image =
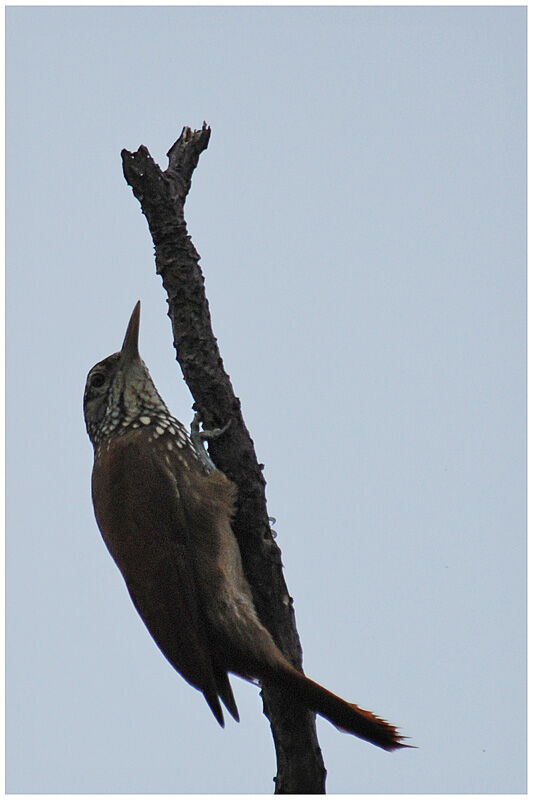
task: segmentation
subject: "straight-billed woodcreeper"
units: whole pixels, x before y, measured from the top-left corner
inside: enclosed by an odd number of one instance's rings
[[[239,716],[227,673],[279,687],[292,700],[321,715],[338,727],[389,751],[404,746],[396,728],[368,711],[348,703],[305,676],[288,662],[256,614],[249,584],[245,578],[238,544],[231,526],[237,487],[211,464],[203,447],[193,443],[182,423],[172,416],[161,398],[138,351],[140,306],[138,302],[131,316],[121,350],[96,364],[89,372],[84,393],[84,413],[87,430],[94,449],[92,495],[96,519],[106,545],[124,579],[134,605],[162,653],[187,682],[202,692],[219,724],[225,724],[220,700],[238,722]]]

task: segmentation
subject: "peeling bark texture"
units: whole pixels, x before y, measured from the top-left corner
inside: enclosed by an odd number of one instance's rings
[[[184,205],[200,155],[208,146],[211,131],[204,122],[202,129],[193,131],[186,126],[168,153],[169,167],[164,171],[155,163],[146,147],[142,146],[134,153],[122,150],[124,175],[146,216],[154,244],[156,268],[166,290],[177,358],[205,428],[223,427],[230,419],[229,429],[218,439],[210,440],[209,449],[212,460],[238,487],[238,505],[233,525],[259,617],[284,653],[297,668],[302,669],[302,651],[296,627],[292,602],[282,572],[281,553],[272,536],[266,506],[263,465],[258,463],[252,440],[243,420],[240,402],[225,371],[213,330],[198,254],[188,234],[184,214]],[[270,721],[277,758],[277,775],[274,779],[276,793],[325,793],[325,770],[317,737],[314,714],[295,704],[289,704],[274,687],[264,686],[262,691],[264,711]]]

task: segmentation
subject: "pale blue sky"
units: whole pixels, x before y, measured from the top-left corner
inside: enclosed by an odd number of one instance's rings
[[[173,361],[169,321],[145,221],[121,173],[120,150],[144,143],[159,162],[184,126],[212,125],[212,141],[197,170],[187,207],[188,227],[202,259],[214,327],[268,482],[267,489],[310,677],[399,725],[420,749],[390,755],[318,722],[330,792],[523,792],[525,783],[525,7],[185,8],[11,7],[7,9],[7,791],[28,793],[267,792],[272,790],[275,754],[256,688],[233,679],[242,722],[220,730],[203,699],[172,670],[143,628],[95,526],[89,492],[92,450],[85,433],[81,404],[86,373],[95,362],[119,348],[133,304],[142,299],[141,352],[172,411],[188,423],[191,399]]]

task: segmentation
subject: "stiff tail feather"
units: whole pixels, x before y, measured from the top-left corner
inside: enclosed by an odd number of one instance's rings
[[[354,735],[388,751],[408,747],[408,745],[402,743],[403,738],[394,726],[370,712],[344,700],[313,681],[287,663],[283,668],[283,685],[292,691],[294,698],[299,700],[311,710],[317,713],[325,718],[338,728]]]

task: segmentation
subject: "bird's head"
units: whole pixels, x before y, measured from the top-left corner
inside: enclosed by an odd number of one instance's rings
[[[111,436],[126,431],[143,413],[168,410],[157,391],[146,366],[140,357],[138,347],[140,316],[140,300],[133,310],[127,329],[121,350],[100,361],[89,371],[84,392],[84,416],[89,437],[95,447]]]

